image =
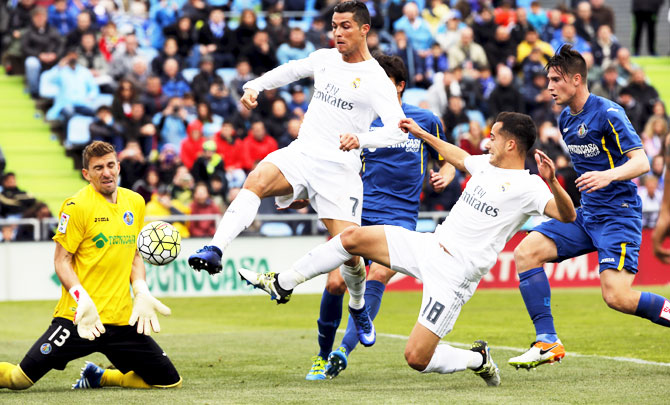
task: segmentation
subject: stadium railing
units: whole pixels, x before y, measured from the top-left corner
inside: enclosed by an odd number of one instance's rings
[[[287,214],[257,214],[255,220],[262,223],[267,222],[300,222],[311,221],[310,234],[315,235],[319,233],[319,220],[317,214],[304,214],[291,213]],[[55,229],[58,223],[58,218],[48,218],[40,220],[35,218],[11,219],[0,218],[0,227],[16,225],[28,225],[33,227],[33,241],[45,240],[40,236],[45,229]],[[146,216],[145,221],[149,222],[159,220],[169,222],[213,221],[219,222],[222,217],[220,214],[196,214],[192,215]],[[419,218],[431,220],[436,224],[448,215],[449,211],[427,211],[419,213]]]

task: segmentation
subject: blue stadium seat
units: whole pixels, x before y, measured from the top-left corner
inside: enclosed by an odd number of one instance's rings
[[[407,88],[403,94],[402,98],[402,102],[416,106],[417,106],[423,101],[425,101],[427,90],[420,88]]]
[[[266,222],[261,225],[260,229],[260,233],[264,236],[275,237],[285,237],[292,236],[293,232],[291,228],[287,223],[281,222]]]
[[[416,231],[419,232],[432,232],[436,229],[436,224],[434,220],[429,218],[421,218],[417,220]]]
[[[90,134],[89,127],[95,118],[89,116],[75,115],[68,121],[65,147],[69,149],[83,147],[90,142]]]
[[[194,77],[198,74],[200,70],[197,68],[186,68],[181,71],[182,75],[189,84],[192,83]]]
[[[216,70],[216,74],[220,76],[223,80],[226,86],[229,86],[232,80],[233,80],[237,73],[235,68],[220,68]]]

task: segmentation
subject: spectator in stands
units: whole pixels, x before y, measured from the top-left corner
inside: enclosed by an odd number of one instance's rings
[[[183,164],[190,170],[192,169],[194,163],[203,150],[203,144],[208,140],[204,138],[202,134],[202,123],[198,120],[193,120],[187,127],[187,137],[182,142],[180,148],[180,157]]]
[[[241,97],[244,94],[243,85],[247,82],[257,77],[252,71],[251,65],[247,59],[242,58],[237,61],[235,66],[236,70],[236,74],[230,83],[230,88],[234,94],[232,96],[237,99]]]
[[[434,38],[437,33],[438,29],[442,27],[450,12],[449,6],[440,0],[429,0],[421,12],[422,19],[427,23]]]
[[[226,172],[225,178],[227,184],[235,184],[239,183],[238,187],[241,187],[246,175],[243,169],[244,163],[242,136],[237,133],[233,125],[229,120],[224,121],[221,132],[215,136],[214,140],[217,146],[216,152],[223,158]]]
[[[461,97],[455,96],[450,96],[448,100],[448,107],[443,119],[444,123],[445,137],[449,143],[455,144],[454,129],[461,124],[468,124],[470,121],[465,111],[465,103]]]
[[[181,144],[186,135],[187,119],[187,112],[183,105],[182,99],[178,97],[171,97],[165,109],[154,116],[152,121],[156,127],[159,134],[159,147],[169,143],[174,147]]]
[[[516,54],[516,44],[511,39],[509,30],[503,26],[499,26],[496,30],[494,39],[485,45],[485,51],[488,62],[493,69],[496,69],[499,64],[512,68],[515,66]]]
[[[34,230],[33,226],[28,224],[20,225],[18,227],[15,238],[16,241],[50,241],[54,235],[54,227],[46,226],[46,222],[41,222],[40,233],[37,240],[34,237]],[[41,221],[47,219],[54,217],[48,207],[44,202],[39,201],[24,212],[23,218],[33,218]]]
[[[293,84],[290,89],[291,99],[287,106],[289,114],[298,116],[303,117],[305,112],[306,112],[309,104],[303,86],[297,84]]]
[[[403,16],[393,23],[393,31],[404,31],[411,46],[422,58],[427,55],[434,40],[430,27],[426,21],[419,15],[419,9],[416,3],[412,2],[408,2],[403,7]]]
[[[223,118],[215,114],[213,114],[209,105],[206,101],[197,103],[197,115],[195,120],[200,122],[202,125],[202,132],[203,136],[209,139],[213,137],[217,133],[220,131],[223,122]]]
[[[513,0],[503,0],[497,3],[500,4],[495,8],[494,13],[494,19],[495,23],[499,26],[503,26],[511,28],[516,21],[516,13],[513,4]]]
[[[207,21],[210,14],[210,9],[207,3],[203,0],[188,0],[182,8],[182,15],[189,17],[193,26],[197,26],[204,25]]]
[[[224,12],[220,9],[212,9],[209,14],[209,20],[203,25],[198,34],[199,51],[202,56],[207,55],[211,55],[214,59],[216,68],[229,67],[234,65],[233,44],[234,37],[232,32],[226,24],[224,18]]]
[[[479,155],[484,153],[484,149],[482,147],[486,139],[480,124],[478,121],[473,120],[469,122],[468,131],[462,134],[459,138],[459,147],[471,155]]]
[[[83,12],[78,14],[76,18],[76,24],[75,28],[68,32],[66,37],[65,44],[66,49],[69,50],[78,47],[81,42],[81,38],[83,34],[88,33],[95,33],[92,27],[91,16],[88,12]]]
[[[436,35],[435,40],[439,44],[443,51],[448,52],[450,48],[451,48],[457,44],[460,38],[461,20],[461,13],[457,10],[451,10],[446,21],[444,29],[440,29]],[[495,30],[495,26],[492,20],[492,16],[489,12],[491,27],[487,26],[483,27],[481,23],[475,24],[475,27],[479,36],[478,42],[480,41],[485,42],[484,39],[486,34],[490,28],[492,27],[491,38],[493,37],[493,31]]]
[[[101,4],[101,0],[88,0],[88,4],[86,6],[86,12],[91,15],[91,19],[92,23],[91,25],[93,30],[98,31],[104,26],[111,20],[111,16],[109,11],[107,8],[107,3],[103,1]]]
[[[528,56],[524,60],[521,66],[521,68],[523,79],[523,85],[526,85],[532,82],[534,75],[538,73],[545,74],[545,70],[544,66],[547,65],[542,63],[543,56],[542,51],[538,48],[533,48]]]
[[[108,62],[111,62],[112,56],[117,49],[118,46],[120,50],[120,45],[126,41],[118,35],[116,27],[114,23],[110,21],[102,27],[100,38],[98,44],[99,48],[101,52],[105,57]]]
[[[265,29],[269,35],[269,38],[273,48],[277,49],[279,45],[287,42],[289,38],[289,29],[287,24],[280,12],[271,12],[267,17],[267,25]],[[330,22],[330,19],[326,20]]]
[[[5,71],[9,74],[16,70],[24,55],[21,48],[22,36],[31,23],[31,12],[36,6],[36,0],[19,0],[15,7],[8,11],[5,5],[5,9],[1,10],[4,14],[7,10],[9,14],[9,19],[5,33],[3,33],[0,44],[2,48],[2,58]]]
[[[195,187],[193,195],[193,201],[190,207],[190,215],[207,214],[221,214],[220,208],[217,205],[210,197],[209,190],[206,182],[198,182]],[[213,236],[216,230],[216,220],[191,220],[188,225],[191,237],[209,237]]]
[[[151,118],[146,115],[145,112],[144,105],[138,99],[131,104],[131,114],[124,123],[124,133],[127,140],[134,140],[138,142],[145,157],[149,157],[151,152],[154,147],[154,142],[157,132],[156,126],[152,122]]]
[[[179,65],[176,59],[170,58],[164,62],[163,68],[164,74],[161,78],[162,85],[162,89],[166,96],[171,97],[183,97],[185,93],[190,92],[190,87],[179,70]]]
[[[126,143],[125,148],[119,152],[118,156],[120,164],[120,186],[131,189],[138,180],[144,177],[144,173],[147,170],[148,164],[143,154],[139,143],[134,139],[129,139]]]
[[[550,43],[555,39],[560,38],[563,25],[562,16],[561,11],[557,9],[553,9],[549,11],[549,21],[542,31],[540,36],[543,41]]]
[[[163,217],[171,215],[182,215],[189,214],[190,208],[179,201],[171,199],[170,188],[162,183],[146,205],[145,213],[145,217]],[[180,221],[172,222],[172,224],[179,232],[182,238],[188,238],[190,234],[188,229],[183,222]]]
[[[25,191],[18,188],[15,172],[8,172],[3,175],[0,183],[2,190],[0,193],[0,218],[20,218],[24,212],[36,202],[35,198]]]
[[[453,46],[448,51],[448,57],[450,66],[477,67],[485,65],[488,65],[488,63],[484,49],[478,44],[473,41],[473,32],[471,28],[467,27],[461,30],[459,42]]]
[[[115,80],[119,80],[132,72],[135,58],[140,57],[138,50],[138,41],[136,36],[133,32],[125,36],[123,46],[116,47],[112,55],[110,65],[110,73]]]
[[[81,37],[80,43],[77,49],[78,56],[77,61],[78,64],[88,69],[102,92],[111,93],[113,89],[114,82],[112,77],[108,73],[109,66],[107,61],[99,50],[96,41],[94,32],[84,32]]]
[[[431,47],[429,52],[424,61],[424,81],[429,86],[433,84],[435,75],[437,72],[441,72],[449,69],[447,55],[436,41]]]
[[[89,107],[99,94],[99,88],[90,71],[77,63],[77,55],[76,51],[70,51],[61,60],[54,70],[53,74],[48,75],[48,80],[51,85],[58,88],[54,101],[54,105],[50,108],[46,115],[46,120],[61,120],[66,124],[74,114],[94,116],[94,111]]]
[[[178,52],[178,44],[176,38],[169,37],[164,40],[163,48],[160,50],[158,55],[152,60],[151,65],[151,70],[154,75],[161,76],[165,75],[163,68],[164,62],[171,58],[177,61],[179,70],[183,69],[185,66],[184,60]]]
[[[245,159],[243,163],[243,168],[248,171],[250,171],[255,168],[258,163],[270,153],[278,149],[276,140],[269,135],[262,120],[257,120],[252,123],[251,128],[248,134],[244,139],[242,143],[243,155]]]
[[[525,37],[526,32],[530,29],[534,29],[530,23],[527,18],[527,12],[526,8],[520,7],[516,9],[516,22],[510,31],[511,39],[515,46],[519,44]]]
[[[147,78],[145,91],[140,95],[140,100],[144,105],[145,111],[148,116],[152,117],[157,113],[164,110],[168,103],[169,97],[162,92],[162,85],[160,77],[152,75]]]
[[[145,171],[143,178],[139,179],[133,185],[131,189],[141,195],[144,199],[145,203],[150,201],[152,196],[157,190],[160,184],[160,179],[158,174],[158,170],[153,166],[149,166]]]
[[[152,23],[155,24],[153,39],[152,43],[155,47],[159,46],[160,41],[166,38],[162,35],[165,29],[177,21],[178,14],[181,10],[180,9],[184,2],[180,0],[162,0],[164,1],[150,3],[149,13]]]
[[[411,42],[409,42],[405,32],[401,30],[397,30],[394,35],[396,46],[394,54],[398,56],[403,60],[404,64],[407,68],[408,74],[408,80],[407,87],[427,87],[424,81],[423,62],[417,51],[412,46]]]
[[[138,56],[132,60],[131,71],[124,77],[127,79],[133,82],[133,83],[139,92],[143,92],[146,87],[146,81],[151,73],[146,61],[144,57]]]
[[[49,25],[57,29],[61,36],[65,36],[76,27],[77,23],[76,19],[76,15],[69,11],[68,10],[67,0],[54,0],[51,6],[49,6],[48,13],[48,21]]]
[[[641,119],[644,124],[653,113],[653,107],[655,103],[659,98],[659,94],[655,88],[647,82],[645,74],[641,67],[633,70],[629,83],[626,87],[635,99],[643,108],[643,113]]]
[[[298,117],[293,117],[288,120],[286,127],[286,131],[279,137],[278,142],[278,148],[282,148],[287,146],[297,138],[299,134],[299,130],[301,121]]]
[[[548,23],[547,11],[542,8],[540,2],[535,0],[530,3],[530,10],[527,17],[529,22],[537,32],[541,32]]]
[[[254,35],[252,42],[252,46],[247,50],[244,56],[249,60],[252,66],[253,72],[257,77],[277,66],[278,62],[275,49],[272,45],[267,31],[257,31]]]
[[[593,17],[591,5],[588,1],[582,1],[577,5],[576,12],[576,19],[574,23],[577,34],[588,42],[593,42],[596,38],[596,33],[599,27],[597,20]]]
[[[172,144],[167,143],[161,147],[157,165],[158,172],[161,184],[171,184],[178,167],[183,166],[179,157],[177,148]]]
[[[316,49],[312,43],[306,40],[304,31],[298,27],[292,27],[289,34],[288,42],[283,43],[277,48],[276,55],[277,59],[280,64],[286,63],[292,60],[304,59]]]
[[[395,54],[397,49],[394,38],[390,34],[386,33],[382,39],[379,32],[370,30],[368,33],[366,40],[370,53],[374,55],[375,54],[380,52],[384,54]]]
[[[624,109],[626,115],[638,134],[643,129],[644,121],[643,121],[645,113],[644,108],[641,104],[637,102],[630,88],[625,87],[620,90],[619,95],[618,102]]]
[[[433,85],[430,86],[426,95],[426,99],[431,110],[435,114],[441,118],[447,111],[449,98],[453,96],[460,97],[462,92],[458,81],[454,79],[454,74],[450,71],[445,71],[440,73],[436,74]]]
[[[553,102],[553,100],[547,88],[547,78],[545,72],[534,72],[530,82],[526,82],[522,88],[522,93],[525,104],[525,112],[532,117],[536,124],[552,119],[552,113],[551,109]]]
[[[535,147],[546,153],[552,160],[556,160],[560,156],[567,156],[566,152],[561,144],[562,140],[560,130],[550,121],[545,121],[538,126],[538,136]]]
[[[202,144],[202,152],[194,162],[190,170],[190,172],[195,182],[203,182],[207,184],[210,182],[212,176],[216,175],[220,177],[225,177],[225,163],[222,157],[216,152],[217,146],[215,141],[211,140],[208,140]]]
[[[554,53],[552,46],[539,38],[539,34],[533,29],[529,29],[526,33],[523,41],[518,44],[516,52],[517,58],[517,63],[524,65],[523,64],[531,53],[533,49],[538,49],[540,53],[538,63],[543,67],[547,64],[548,60]]]
[[[178,201],[183,205],[187,207],[189,206],[192,200],[193,188],[195,184],[193,176],[185,166],[181,165],[177,167],[177,168],[171,184],[170,185],[170,194],[172,199]]]
[[[592,14],[597,26],[607,25],[611,27],[612,32],[616,31],[615,30],[615,21],[613,8],[605,4],[605,0],[590,0]]]
[[[177,42],[177,46],[178,52],[182,60],[189,61],[189,67],[193,67],[197,66],[197,59],[200,57],[198,49],[194,49],[196,43],[195,32],[192,25],[191,19],[186,15],[182,15],[177,21],[177,22],[164,28],[163,33],[166,38],[174,38]]]
[[[290,118],[290,114],[286,102],[281,98],[275,100],[272,104],[270,115],[264,118],[263,121],[269,135],[277,141],[285,132],[288,119]]]
[[[132,104],[137,97],[137,90],[133,82],[127,79],[122,79],[119,83],[112,102],[111,109],[115,121],[122,122],[130,116]]]
[[[218,77],[214,71],[214,59],[209,55],[205,55],[200,61],[200,71],[193,79],[191,83],[191,88],[196,101],[205,101],[206,96],[210,90],[211,86],[216,78]]]
[[[657,177],[653,175],[645,175],[641,182],[641,186],[638,190],[638,195],[642,201],[642,224],[643,228],[654,228],[657,222],[663,196],[663,190],[658,188],[659,181]]]
[[[591,89],[591,93],[608,99],[617,102],[620,92],[623,87],[618,82],[618,72],[617,67],[613,64],[611,64],[605,68],[601,80],[596,83]]]
[[[205,95],[205,100],[210,106],[213,113],[223,118],[224,120],[230,117],[237,112],[237,103],[230,94],[230,91],[225,86],[223,81],[220,77],[216,76],[213,81],[209,89],[209,93]]]
[[[646,123],[641,134],[642,141],[646,154],[650,157],[658,155],[662,151],[662,147],[669,133],[669,128],[667,120],[661,117],[655,116],[651,116]]]
[[[250,130],[252,121],[257,120],[259,116],[264,116],[265,114],[258,113],[252,110],[247,109],[243,107],[238,103],[237,109],[233,115],[229,118],[231,122],[235,129],[236,133],[243,137]],[[261,95],[268,93],[264,91]],[[256,110],[260,109],[257,106]]]
[[[499,66],[497,76],[497,84],[495,88],[492,92],[488,100],[489,112],[489,117],[495,117],[501,112],[507,111],[520,112],[525,112],[524,100],[518,89],[515,86],[511,69],[505,66]]]
[[[256,13],[251,8],[247,8],[242,11],[239,22],[239,26],[235,30],[234,34],[235,40],[235,54],[237,55],[246,53],[244,51],[252,46],[253,41],[253,37],[258,30]]]
[[[598,27],[597,34],[592,44],[592,48],[595,64],[601,66],[607,66],[613,63],[621,46],[608,25],[602,25]]]
[[[561,35],[550,42],[555,51],[560,48],[564,44],[571,44],[574,50],[578,52],[583,53],[591,52],[591,45],[583,38],[577,35],[574,25],[570,24],[565,24],[561,30]]]
[[[479,74],[479,70],[472,67],[464,68],[460,66],[456,66],[451,70],[454,76],[454,80],[458,81],[461,93],[461,96],[465,102],[465,110],[481,110],[484,108],[483,103],[482,88],[477,78]]]
[[[668,115],[666,111],[665,104],[662,100],[658,99],[654,104],[652,117],[658,117],[664,119],[668,124],[670,127],[670,117],[668,117]],[[0,172],[1,174],[1,169]]]
[[[321,17],[317,15],[312,21],[311,25],[309,29],[305,34],[307,41],[312,43],[316,49],[329,48],[331,40],[329,39],[326,28],[326,24],[325,20]]]
[[[632,61],[631,58],[630,51],[624,47],[620,47],[616,55],[616,64],[618,71],[619,83],[623,85],[627,85],[632,75],[634,70],[640,68],[637,64]]]
[[[45,9],[41,7],[35,7],[31,13],[31,24],[26,31],[21,37],[21,47],[23,52],[26,57],[25,62],[25,76],[30,94],[34,98],[38,98],[39,82],[41,71],[47,70],[56,65],[63,52],[64,46],[62,38],[57,29],[47,24],[47,13]]]
[[[647,48],[650,55],[657,56],[655,44],[656,26],[659,16],[660,9],[664,1],[662,0],[632,0],[632,10],[634,18],[633,47],[633,51],[636,56],[640,54],[642,33],[646,26],[647,36]]]
[[[218,175],[213,175],[210,181],[209,186],[210,197],[215,204],[219,208],[220,212],[224,212],[227,207],[227,202],[226,198],[228,193],[228,186],[227,182],[225,178]]]
[[[123,127],[120,122],[114,120],[110,107],[106,106],[100,106],[96,111],[96,118],[90,125],[89,130],[92,141],[99,140],[112,144],[117,151],[123,150],[125,143],[123,132]]]

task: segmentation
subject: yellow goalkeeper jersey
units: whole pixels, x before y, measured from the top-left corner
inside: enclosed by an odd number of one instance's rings
[[[89,184],[72,197],[65,200],[60,209],[58,227],[53,239],[74,255],[73,267],[82,285],[93,299],[103,324],[127,325],[132,309],[132,302],[130,294],[130,277],[132,265],[136,250],[136,238],[144,223],[145,203],[140,195],[130,190],[118,187],[117,204],[110,203]],[[73,320],[76,307],[76,303],[67,290],[62,286],[62,295],[54,311],[54,316]]]

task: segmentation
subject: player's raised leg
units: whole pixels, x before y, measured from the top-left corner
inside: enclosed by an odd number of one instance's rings
[[[286,195],[292,193],[292,187],[277,166],[268,162],[262,162],[249,175],[245,181],[243,188],[227,209],[211,242],[189,257],[188,262],[191,267],[199,271],[204,269],[212,275],[221,271],[221,258],[223,253],[232,240],[236,238],[240,233],[251,225],[257,213],[261,199],[270,196]]]

